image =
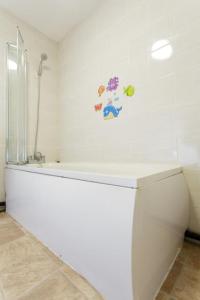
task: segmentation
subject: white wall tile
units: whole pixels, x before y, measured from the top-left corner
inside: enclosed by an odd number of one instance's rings
[[[178,161],[187,167],[195,165],[198,171],[185,173],[192,195],[190,229],[200,232],[200,192],[195,176],[199,174],[200,166],[200,87],[200,20],[200,0],[172,0],[166,1],[154,0],[130,1],[132,0],[119,1],[109,0],[103,5],[88,19],[66,36],[60,47],[60,89],[61,125],[62,131],[60,135],[61,142],[60,151],[62,160],[81,161],[117,162],[152,161]],[[136,88],[136,96],[124,106],[119,119],[105,122],[100,114],[94,112],[93,107],[97,100],[97,87],[114,75],[118,75],[124,84],[133,83]],[[152,59],[151,50],[153,43],[161,39],[168,39],[173,48],[173,55],[169,60],[157,61]]]

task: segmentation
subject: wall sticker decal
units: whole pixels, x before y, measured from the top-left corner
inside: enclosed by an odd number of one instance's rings
[[[98,89],[99,98],[100,96],[101,98],[101,96],[105,91],[106,89],[104,85],[100,85]]]
[[[118,108],[117,108],[113,105],[112,104],[108,104],[108,105],[104,107],[103,111],[104,119],[107,120],[112,119],[118,117],[119,113],[122,109],[122,107]]]
[[[134,86],[130,85],[128,87],[124,88],[124,94],[125,94],[129,97],[130,97],[134,96],[135,92],[135,90]]]
[[[103,84],[99,86],[97,92],[99,97],[101,97],[101,100],[100,104],[99,102],[94,105],[94,110],[97,112],[102,112],[103,118],[105,120],[109,120],[118,118],[120,114],[121,116],[122,107],[126,101],[127,100],[124,99],[133,97],[135,94],[135,87],[131,84],[130,84],[125,87],[121,85],[123,84],[120,85],[119,77],[115,76],[109,80],[107,85],[103,85]]]
[[[107,90],[108,91],[112,92],[113,91],[117,90],[119,83],[119,78],[117,77],[113,77],[115,78],[111,78],[108,83]]]
[[[95,106],[95,111],[101,111],[103,104],[101,103],[97,104]]]

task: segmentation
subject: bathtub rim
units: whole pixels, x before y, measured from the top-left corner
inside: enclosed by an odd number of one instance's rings
[[[48,168],[30,165],[26,164],[27,165],[21,165],[7,164],[4,168],[12,169],[25,172],[43,174],[43,175],[52,176],[71,179],[74,180],[78,180],[116,186],[127,188],[137,189],[158,181],[163,180],[169,177],[182,173],[182,169],[180,165],[174,164],[154,164],[132,164],[134,168],[134,165],[141,166],[141,169],[145,165],[155,165],[155,170],[152,174],[140,176],[127,174],[121,175],[117,175],[112,173],[108,174],[104,174],[100,172],[85,171],[79,170],[80,171],[69,169],[48,167]],[[75,164],[61,163],[60,165],[68,166],[79,165]],[[156,167],[163,165],[163,170],[156,171]],[[41,165],[54,165],[54,163],[47,163]],[[56,162],[55,165],[59,165]]]

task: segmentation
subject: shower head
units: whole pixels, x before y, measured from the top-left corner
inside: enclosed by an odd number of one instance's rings
[[[42,53],[41,56],[41,58],[38,70],[38,76],[41,76],[42,74],[43,69],[43,65],[42,65],[44,60],[45,62],[48,58],[47,54],[46,53]]]

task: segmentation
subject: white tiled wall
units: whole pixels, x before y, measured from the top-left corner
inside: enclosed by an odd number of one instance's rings
[[[131,162],[138,161],[178,161],[184,165],[192,196],[190,229],[200,233],[200,87],[200,0],[170,0],[166,1],[156,0],[108,0],[88,19],[68,34],[60,46],[60,85],[61,117],[61,159],[65,161]],[[136,96],[125,105],[119,118],[111,121],[104,121],[99,114],[94,112],[94,105],[97,99],[97,87],[101,84],[106,82],[114,75],[119,76],[126,83],[133,83],[136,88]],[[161,39],[168,39],[173,47],[173,55],[169,60],[157,61],[151,58],[151,48],[153,43]]]
[[[28,85],[29,100],[29,153],[33,153],[33,141],[35,130],[36,117],[37,99],[37,71],[41,53],[46,52],[49,58],[47,64],[51,69],[46,70],[42,78],[41,103],[41,118],[38,150],[43,152],[46,156],[48,161],[57,160],[59,156],[58,149],[58,123],[59,119],[58,114],[58,95],[57,91],[58,69],[58,45],[50,40],[40,33],[26,25],[22,22],[13,17],[1,10],[0,11],[0,202],[5,200],[3,185],[3,173],[5,161],[5,117],[6,113],[5,109],[6,105],[6,42],[12,42],[16,41],[16,26],[19,26],[24,38],[26,47],[28,50],[29,72],[29,87]]]

